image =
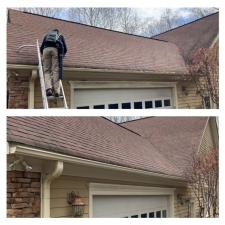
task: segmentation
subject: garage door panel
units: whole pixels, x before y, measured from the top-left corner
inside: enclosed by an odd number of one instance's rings
[[[156,214],[161,214],[160,218],[161,217],[168,211],[168,196],[94,196],[93,199],[93,216],[96,217],[110,218],[115,217],[117,218],[122,217],[151,217],[151,216],[153,212],[155,218]]]
[[[135,107],[134,106],[134,102],[153,100],[160,99],[170,99],[171,101],[171,106],[172,104],[172,88],[139,88],[135,89],[79,89],[75,90],[75,94],[74,98],[76,107],[88,106],[91,108],[95,105],[102,105],[102,104],[106,105],[105,108],[108,108],[108,104],[113,104],[118,103],[120,108],[121,107],[121,103],[127,103],[131,102],[131,108]]]

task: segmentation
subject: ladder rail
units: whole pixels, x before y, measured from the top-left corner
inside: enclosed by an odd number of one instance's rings
[[[41,89],[42,97],[43,105],[44,109],[48,109],[49,108],[48,105],[48,100],[46,94],[45,84],[43,72],[41,57],[39,43],[37,38],[37,47],[38,57],[39,65],[38,63],[39,69],[39,73],[40,81]]]
[[[64,108],[67,109],[68,109],[68,107],[65,95],[64,90],[61,79],[60,78],[59,83],[62,93],[63,97]]]
[[[38,38],[36,44],[38,56],[38,64],[39,74],[42,97],[42,100],[44,109],[49,109],[48,100],[46,93],[45,83],[43,70],[41,56],[39,43]],[[63,99],[64,108],[67,109],[68,109],[68,107],[66,99],[64,90],[61,79],[60,78],[59,83],[60,89],[62,93]],[[19,47],[17,51],[20,52],[23,48],[28,47],[35,47],[35,45],[23,45]]]

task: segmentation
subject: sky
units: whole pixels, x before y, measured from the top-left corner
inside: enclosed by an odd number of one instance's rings
[[[161,7],[163,8],[139,8],[138,11],[140,15],[141,16],[146,18],[148,17],[152,17],[156,19],[160,19],[161,15],[163,12],[165,8]],[[188,9],[182,8],[172,8],[174,12],[175,10],[177,14],[178,12],[178,16],[179,15],[183,17],[189,17],[190,15],[190,11]]]

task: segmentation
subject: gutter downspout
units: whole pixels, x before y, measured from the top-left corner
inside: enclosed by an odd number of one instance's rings
[[[52,181],[57,178],[62,174],[63,170],[63,161],[59,161],[59,160],[54,162],[54,167],[53,171],[47,174],[42,177],[42,193],[41,210],[41,217],[44,218],[50,218],[50,186]]]

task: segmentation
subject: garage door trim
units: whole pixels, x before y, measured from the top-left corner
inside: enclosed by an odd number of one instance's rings
[[[143,195],[154,196],[158,195],[158,196],[162,195],[166,195],[169,196],[169,210],[168,217],[173,217],[174,215],[174,194],[175,188],[169,188],[149,187],[144,186],[124,185],[111,184],[95,183],[90,183],[89,186],[89,217],[93,217],[93,196],[106,195],[122,195],[139,196]]]
[[[177,87],[176,82],[159,82],[139,81],[70,81],[70,104],[71,108],[75,108],[75,90],[78,89],[114,89],[112,88],[119,89],[146,88],[171,88],[172,90],[172,95],[173,107],[176,108],[178,107],[177,94]]]

